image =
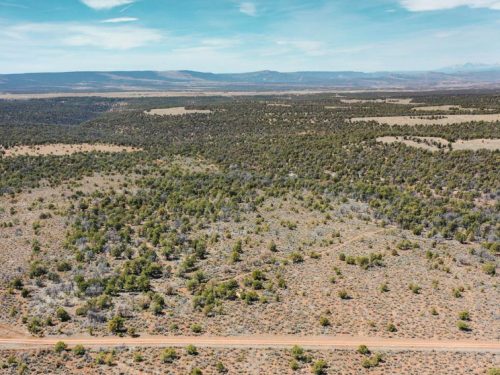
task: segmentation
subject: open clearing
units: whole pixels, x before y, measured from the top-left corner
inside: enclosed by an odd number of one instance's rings
[[[419,103],[414,103],[412,98],[388,98],[386,99],[341,99],[340,101],[343,103],[348,104],[369,103],[378,103],[395,104],[404,105],[417,104]]]
[[[445,151],[449,151],[448,146],[450,143],[445,139],[437,137],[413,137],[406,139],[402,137],[384,136],[386,137],[378,137],[376,140],[383,143],[390,144],[399,142],[409,146],[434,151],[438,151],[441,149]],[[474,151],[482,149],[489,150],[500,150],[500,139],[474,139],[470,140],[460,140],[451,143],[452,150],[469,150]]]
[[[486,122],[495,122],[500,121],[500,114],[483,114],[481,115],[445,115],[423,116],[392,116],[370,117],[356,117],[351,119],[352,122],[365,122],[374,121],[380,124],[397,125],[401,126],[408,125],[412,126],[415,125],[442,125],[463,123],[472,122],[477,122],[481,121]]]
[[[459,105],[437,105],[435,106],[424,106],[412,108],[412,110],[417,111],[450,111],[454,110],[467,111],[471,111],[480,110],[477,108],[465,108]]]
[[[145,111],[146,114],[153,115],[158,115],[163,116],[167,115],[174,116],[179,115],[194,114],[198,113],[207,114],[209,114],[213,112],[210,110],[205,110],[187,109],[184,107],[171,107],[173,108],[156,109],[152,109],[148,111]]]
[[[122,91],[100,92],[65,92],[43,93],[12,93],[0,92],[0,99],[11,100],[44,99],[58,98],[63,97],[67,98],[86,97],[113,98],[152,98],[161,97],[165,98],[178,97],[204,97],[221,96],[225,97],[242,96],[260,96],[264,93],[261,91],[194,91]],[[312,94],[333,93],[337,90],[326,90],[274,90],[265,92],[266,95],[302,95]],[[342,92],[366,92],[366,90],[352,90]]]
[[[52,155],[59,156],[85,152],[111,152],[115,153],[120,152],[133,152],[140,151],[139,148],[106,144],[47,144],[45,145],[34,145],[18,146],[4,150],[4,156],[9,157],[25,155],[26,156],[43,156]]]

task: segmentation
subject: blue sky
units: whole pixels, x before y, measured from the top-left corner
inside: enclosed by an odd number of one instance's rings
[[[241,72],[267,69],[285,71],[310,70],[345,70],[368,71],[393,70],[427,70],[470,62],[492,64],[500,62],[500,0],[0,0],[0,73],[94,70],[165,70],[186,69],[217,72]]]

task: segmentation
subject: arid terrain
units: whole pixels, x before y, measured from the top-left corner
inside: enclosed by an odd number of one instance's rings
[[[17,146],[4,150],[3,156],[8,157],[24,155],[35,156],[54,155],[58,156],[84,152],[132,152],[140,150],[133,147],[99,144],[45,144],[47,145],[27,146]]]
[[[436,114],[436,115],[403,116],[392,116],[370,117],[360,117],[350,119],[354,122],[367,121],[374,121],[380,124],[395,125],[443,125],[463,123],[474,122],[496,122],[500,121],[500,114],[492,114],[472,115],[468,114],[458,115],[444,114],[440,115]]]
[[[460,140],[453,142],[449,142],[445,139],[437,137],[413,137],[409,139],[406,139],[402,137],[397,137],[387,136],[377,138],[377,141],[390,144],[392,143],[399,142],[412,147],[420,148],[432,151],[437,151],[442,150],[446,151],[455,150],[470,150],[475,151],[483,149],[488,150],[500,150],[500,139],[482,139]]]
[[[500,161],[500,96],[493,94],[379,93],[286,95],[190,97],[79,97],[0,100],[0,263],[0,373],[261,374],[499,374],[500,364],[499,290],[498,286]]]
[[[213,112],[209,110],[199,110],[193,109],[191,110],[184,107],[173,107],[175,108],[156,109],[152,109],[148,111],[144,112],[147,114],[154,115],[158,115],[162,116],[167,115],[179,115],[192,114],[196,113],[209,114]]]

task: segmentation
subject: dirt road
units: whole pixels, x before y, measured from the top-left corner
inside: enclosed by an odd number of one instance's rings
[[[363,344],[371,349],[401,351],[441,351],[464,352],[485,352],[500,353],[500,341],[447,340],[423,339],[391,338],[340,336],[256,336],[232,336],[228,337],[216,336],[143,336],[135,338],[110,336],[106,337],[58,337],[36,338],[32,337],[0,338],[0,349],[21,349],[51,347],[58,341],[63,341],[70,346],[80,344],[86,347],[115,347],[119,346],[136,347],[180,347],[192,344],[200,347],[245,348],[289,348],[296,344],[311,349],[354,349]]]

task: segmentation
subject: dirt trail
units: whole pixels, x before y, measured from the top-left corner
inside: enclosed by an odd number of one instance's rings
[[[5,338],[0,338],[0,349],[23,349],[53,347],[57,341],[63,341],[70,346],[80,344],[86,347],[115,347],[119,346],[134,347],[180,347],[192,344],[200,347],[225,348],[289,348],[296,344],[311,349],[354,349],[361,345],[367,345],[370,349],[402,351],[440,351],[463,352],[485,352],[500,353],[500,341],[448,340],[424,339],[392,338],[343,336],[285,336],[254,335],[250,336],[143,336],[135,338],[129,337],[57,337],[35,338],[31,337]]]

